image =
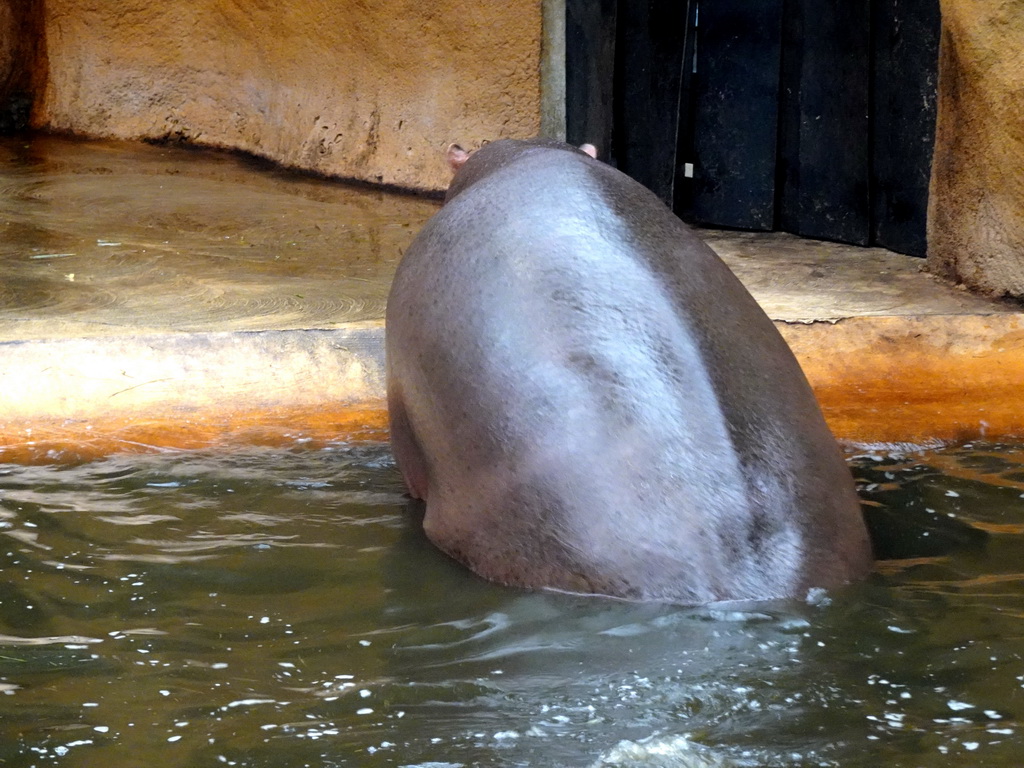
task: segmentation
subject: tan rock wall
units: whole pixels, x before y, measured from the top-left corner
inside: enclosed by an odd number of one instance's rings
[[[45,0],[45,20],[49,74],[35,122],[37,127],[97,136],[136,139],[172,139],[251,152],[289,166],[332,175],[417,189],[441,189],[449,179],[440,154],[451,140],[472,144],[488,138],[536,135],[540,129],[541,0],[309,0],[291,3],[266,0],[188,0],[160,4],[147,0]]]
[[[996,296],[1024,297],[1024,3],[1014,0],[942,0],[943,31],[941,41],[938,114],[929,206],[928,243],[930,269],[976,290]]]

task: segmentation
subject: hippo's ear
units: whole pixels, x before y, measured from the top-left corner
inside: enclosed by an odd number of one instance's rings
[[[471,154],[455,143],[448,146],[446,154],[447,164],[453,173],[457,172],[468,159]]]
[[[597,157],[598,151],[595,145],[588,143],[580,145],[579,149],[586,154],[592,158],[596,159]]]

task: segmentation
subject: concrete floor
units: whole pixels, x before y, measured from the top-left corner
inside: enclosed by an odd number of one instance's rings
[[[0,461],[76,459],[115,451],[183,448],[244,442],[334,441],[386,436],[382,355],[384,300],[400,254],[438,203],[287,174],[237,157],[147,146],[38,137],[0,142]],[[1024,317],[1019,308],[969,295],[922,272],[923,261],[883,251],[805,240],[790,235],[705,231],[704,237],[749,288],[793,346],[837,436],[853,444],[906,443],[1024,435],[1024,410],[1018,383],[1024,380]]]
[[[835,322],[856,317],[979,315],[1012,314],[1020,310],[1003,302],[994,302],[957,289],[935,278],[924,270],[924,260],[905,256],[879,248],[865,248],[800,238],[784,233],[754,233],[705,230],[701,234],[744,283],[773,320],[789,323]]]

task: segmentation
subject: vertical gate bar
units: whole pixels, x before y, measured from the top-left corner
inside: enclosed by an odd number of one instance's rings
[[[576,145],[588,142],[596,145],[602,158],[609,158],[612,153],[614,80],[617,0],[566,0],[566,141]]]
[[[614,157],[619,168],[648,187],[669,205],[673,204],[679,114],[682,61],[685,45],[686,3],[679,0],[621,0],[618,7],[618,34],[616,42],[616,79]]]
[[[938,0],[874,0],[872,32],[872,197],[872,242],[894,251],[917,256],[927,255],[926,226],[928,193],[935,128],[940,17]]]
[[[870,65],[870,0],[845,0],[839,3],[816,0],[786,0],[784,13],[777,214],[776,227],[804,236],[864,245],[870,242],[869,95]]]
[[[775,223],[775,187],[782,20],[782,0],[717,0],[700,4],[697,32],[697,72],[692,76],[696,95],[693,198],[692,217],[700,223],[753,230],[771,230]]]

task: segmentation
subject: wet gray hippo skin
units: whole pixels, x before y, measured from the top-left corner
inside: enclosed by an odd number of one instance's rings
[[[864,576],[871,566],[870,545],[849,471],[795,359],[772,323],[722,261],[646,188],[575,148],[552,142],[503,140],[474,152],[455,175],[443,208],[429,221],[403,257],[389,297],[386,320],[388,393],[394,454],[412,495],[425,500],[424,529],[432,543],[483,577],[503,584],[685,603],[803,596],[810,587],[832,587]]]

